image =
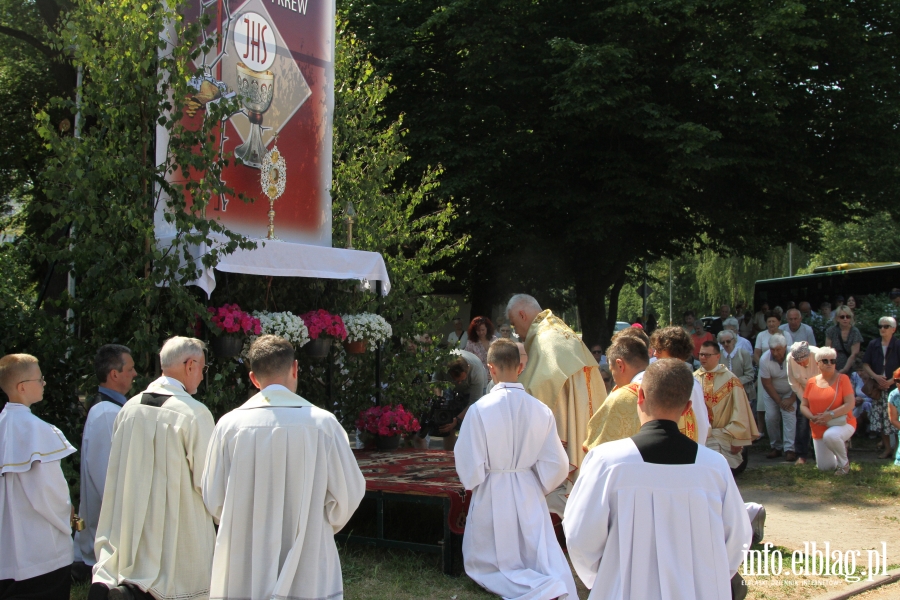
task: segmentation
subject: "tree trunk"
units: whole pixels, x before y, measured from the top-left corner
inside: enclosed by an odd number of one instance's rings
[[[619,292],[624,282],[626,263],[623,259],[607,265],[607,271],[599,273],[582,268],[572,270],[576,273],[575,280],[575,287],[582,328],[582,339],[586,345],[601,344],[604,348],[608,346],[612,335],[616,318]]]

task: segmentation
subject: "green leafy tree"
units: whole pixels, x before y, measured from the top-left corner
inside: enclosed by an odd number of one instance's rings
[[[820,220],[844,220],[859,204],[867,210],[897,206],[897,80],[895,72],[897,7],[890,3],[829,0],[815,4],[713,3],[684,0],[663,3],[646,1],[544,2],[349,0],[352,27],[369,42],[380,72],[392,74],[398,89],[388,101],[392,114],[406,114],[411,174],[438,160],[445,168],[441,189],[463,203],[457,229],[473,233],[473,242],[458,271],[477,304],[485,304],[516,288],[540,291],[574,285],[586,340],[608,338],[615,316],[618,293],[640,261],[692,253],[698,246],[724,253],[762,257],[769,248],[793,242],[812,246]]]
[[[807,272],[818,266],[855,262],[891,262],[900,261],[900,224],[891,211],[879,211],[869,216],[863,216],[836,223],[828,222],[823,224],[820,230],[821,240],[818,251],[811,256]]]
[[[43,304],[59,310],[22,312],[31,319],[5,340],[4,351],[28,351],[40,357],[50,383],[42,409],[56,422],[71,424],[76,415],[77,392],[92,388],[91,358],[98,346],[115,341],[132,347],[139,368],[150,377],[156,369],[156,354],[165,337],[193,332],[197,320],[207,315],[199,294],[180,283],[196,278],[198,267],[185,259],[190,245],[205,242],[213,231],[226,236],[228,244],[203,258],[204,266],[213,266],[221,254],[254,245],[202,217],[203,208],[213,195],[230,192],[218,178],[225,161],[216,155],[214,125],[237,107],[225,101],[210,106],[204,123],[197,131],[182,124],[182,103],[191,93],[192,59],[197,55],[198,23],[187,25],[180,15],[182,3],[98,3],[80,0],[59,17],[57,32],[49,34],[49,44],[56,53],[70,52],[72,65],[85,75],[76,97],[58,97],[37,114],[37,129],[47,154],[38,182],[41,192],[25,206],[25,218],[47,223],[43,231],[28,230],[18,239],[14,250],[33,262],[51,265],[59,272],[74,274],[77,293],[43,298]],[[177,236],[169,248],[156,247],[153,214],[160,203],[166,206],[166,218],[174,227]],[[169,154],[162,165],[155,164],[156,124],[164,125],[170,136]],[[170,173],[186,174],[191,168],[204,175],[181,186],[169,184],[165,176]],[[80,115],[69,132],[61,131],[51,117],[54,112]],[[160,34],[170,25],[179,44],[161,56]],[[61,317],[69,309],[74,318]]]

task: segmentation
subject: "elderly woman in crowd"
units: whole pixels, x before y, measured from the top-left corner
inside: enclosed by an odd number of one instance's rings
[[[755,382],[755,371],[751,352],[744,348],[738,347],[738,338],[737,333],[728,327],[728,320],[726,320],[726,329],[720,332],[717,337],[721,350],[719,362],[735,375],[743,385],[749,399],[754,417],[756,418],[758,427],[762,432],[764,423],[764,411],[757,412],[757,398]]]
[[[895,387],[890,393],[888,397],[890,423],[896,428],[900,430],[900,367],[893,372],[893,380]],[[900,466],[900,443],[895,456],[894,466]]]
[[[853,311],[845,305],[842,305],[834,311],[834,319],[836,324],[826,328],[826,346],[834,348],[837,354],[837,371],[842,374],[849,375],[856,357],[860,351],[860,346],[863,339],[861,334],[855,323]]]
[[[890,421],[888,409],[888,397],[893,387],[892,373],[900,366],[900,340],[893,338],[897,327],[896,318],[889,316],[884,316],[879,319],[879,329],[880,337],[872,340],[869,344],[863,358],[864,368],[867,374],[874,379],[880,392],[873,400],[873,406],[870,412],[870,430],[881,434],[884,452],[878,457],[883,458],[891,458],[894,454],[891,448],[890,435],[897,432],[897,428]]]
[[[512,326],[507,322],[505,322],[500,324],[498,328],[499,338],[509,339],[514,342],[518,342],[518,339],[512,331]]]
[[[468,329],[468,339],[465,350],[479,357],[486,371],[488,370],[487,363],[487,351],[493,341],[497,339],[495,332],[494,326],[488,317],[478,316],[472,320]]]
[[[737,318],[733,317],[729,317],[723,321],[723,329],[732,331],[736,337],[736,347],[745,350],[752,358],[753,352],[753,346],[748,339],[740,335],[739,330],[739,322]],[[721,346],[721,341],[717,339],[718,340]]]
[[[834,469],[835,475],[845,475],[849,473],[850,467],[846,443],[854,433],[857,423],[852,411],[855,403],[855,395],[848,375],[837,372],[836,365],[836,351],[832,348],[819,348],[815,356],[820,372],[816,377],[809,380],[800,407],[801,413],[809,419],[818,468],[823,471]]]

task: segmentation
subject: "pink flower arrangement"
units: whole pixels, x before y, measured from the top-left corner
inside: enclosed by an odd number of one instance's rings
[[[340,315],[330,313],[322,309],[302,314],[301,318],[308,329],[310,339],[316,339],[323,334],[337,338],[342,341],[346,339],[348,335],[345,325]]]
[[[419,421],[399,404],[395,407],[388,406],[384,407],[375,406],[361,412],[356,424],[358,430],[385,437],[392,437],[407,433],[417,432],[420,428]]]
[[[210,307],[207,309],[212,315],[211,321],[223,332],[228,333],[238,333],[260,335],[261,331],[261,323],[259,319],[241,310],[238,304],[226,304],[218,308]]]

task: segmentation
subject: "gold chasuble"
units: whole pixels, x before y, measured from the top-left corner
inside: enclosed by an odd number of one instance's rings
[[[588,425],[588,431],[584,446],[588,451],[596,446],[606,442],[619,440],[630,437],[639,432],[641,426],[637,408],[639,383],[633,382],[625,386],[615,388],[606,400],[593,415]]]
[[[640,381],[634,381],[623,387],[616,386],[607,399],[593,415],[588,425],[588,435],[584,443],[584,449],[588,451],[600,444],[627,438],[634,436],[640,431],[641,426],[637,406]],[[690,402],[678,422],[679,431],[694,441],[698,441],[698,434],[694,412]],[[643,372],[638,377],[642,379]]]
[[[707,446],[720,452],[728,461],[732,468],[736,468],[742,460],[740,453],[731,454],[730,446],[748,446],[760,435],[744,388],[739,379],[722,364],[718,364],[714,370],[706,371],[703,367],[694,372],[694,377],[701,383],[710,421],[710,433],[707,440]]]
[[[528,357],[527,366],[518,379],[526,391],[550,408],[555,418],[557,431],[568,456],[570,472],[566,484],[566,494],[570,491],[585,454],[581,443],[587,432],[588,422],[594,412],[606,399],[606,391],[596,360],[578,336],[560,319],[549,310],[544,310],[533,320],[526,337],[525,346]],[[559,506],[554,506],[548,496],[548,503],[554,512],[558,512]]]

